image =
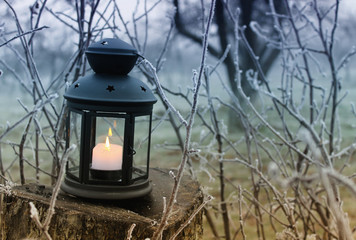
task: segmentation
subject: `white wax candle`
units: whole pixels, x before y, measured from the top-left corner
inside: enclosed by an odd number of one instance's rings
[[[92,159],[92,169],[101,170],[118,170],[122,169],[122,154],[123,150],[121,145],[114,144],[110,144],[108,139],[107,137],[105,145],[104,143],[100,143],[95,146],[93,150]]]

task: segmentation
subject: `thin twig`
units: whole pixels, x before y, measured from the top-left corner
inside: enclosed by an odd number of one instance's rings
[[[169,240],[173,240],[176,239],[179,234],[184,230],[184,228],[188,226],[197,214],[201,212],[202,210],[213,198],[212,196],[207,196],[204,200],[198,207],[188,218],[179,228],[170,238]]]
[[[31,216],[32,220],[36,223],[37,227],[41,230],[48,240],[52,239],[48,232],[50,223],[53,216],[55,212],[55,206],[57,198],[65,171],[69,155],[75,150],[76,146],[72,145],[65,151],[62,157],[61,163],[62,163],[59,175],[56,183],[54,187],[52,192],[52,196],[50,200],[49,208],[48,208],[46,217],[43,223],[40,222],[40,220],[37,208],[35,206],[32,202],[29,203],[31,208]]]
[[[56,94],[50,96],[48,96],[50,97],[43,102],[37,106],[36,105],[35,109],[30,112],[29,112],[20,119],[15,123],[10,126],[8,126],[6,130],[0,135],[0,140],[1,140],[15,128],[25,120],[29,117],[36,113],[37,112],[47,104],[51,102],[59,96]]]
[[[239,220],[241,232],[243,239],[244,240],[246,240],[246,235],[244,229],[244,224],[242,214],[242,206],[241,202],[244,200],[242,200],[243,196],[242,193],[242,189],[240,185],[239,187],[238,198],[239,208]]]
[[[153,78],[155,82],[157,88],[160,94],[163,98],[164,103],[168,106],[173,113],[175,113],[175,114],[183,125],[187,127],[188,123],[180,113],[171,103],[166,96],[163,90],[156,72],[156,68],[147,60],[145,58],[142,62],[145,68],[150,74]]]
[[[18,38],[22,37],[26,35],[31,34],[35,32],[40,31],[44,29],[49,28],[48,26],[43,26],[32,30],[30,30],[19,35],[15,36],[12,38],[8,40],[3,43],[0,44],[0,47],[2,47],[8,44],[12,41]]]
[[[197,107],[199,92],[205,66],[206,57],[208,42],[210,27],[212,19],[214,14],[215,0],[213,0],[211,3],[206,31],[204,34],[202,54],[201,61],[198,78],[197,79],[197,83],[194,90],[193,100],[193,104],[191,109],[191,113],[188,124],[186,126],[186,137],[182,159],[179,167],[177,175],[175,179],[174,184],[170,198],[167,205],[167,209],[163,215],[160,223],[152,238],[153,240],[157,240],[161,238],[163,230],[167,224],[168,219],[173,208],[176,198],[181,180],[183,176],[185,166],[189,158],[190,142],[192,127]]]
[[[128,231],[128,233],[126,239],[127,240],[131,240],[132,239],[132,235],[134,228],[135,230],[136,225],[134,222],[130,227]]]

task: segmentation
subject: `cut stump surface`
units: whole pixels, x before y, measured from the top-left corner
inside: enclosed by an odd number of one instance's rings
[[[132,224],[136,224],[132,236],[132,240],[150,238],[155,230],[163,212],[163,197],[169,199],[173,185],[173,180],[166,169],[150,169],[150,180],[154,190],[145,197],[136,199],[115,201],[100,201],[77,198],[61,192],[58,196],[54,215],[51,222],[49,232],[53,239],[83,239],[88,240],[111,239],[126,239],[128,231]],[[30,217],[30,209],[29,202],[33,202],[39,211],[40,219],[43,223],[46,215],[52,191],[51,187],[40,185],[30,184],[12,188],[12,195],[4,195],[1,208],[3,214],[1,228],[2,239],[16,239],[37,238],[44,239],[40,231]],[[200,205],[203,201],[203,196],[198,183],[194,181],[188,176],[184,176],[179,191],[177,201],[162,239],[169,239]],[[200,211],[176,239],[202,239],[202,213]]]

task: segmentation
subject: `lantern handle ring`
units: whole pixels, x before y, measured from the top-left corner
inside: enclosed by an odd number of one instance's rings
[[[130,151],[129,156],[134,156],[136,153],[136,151],[131,147],[130,146]]]

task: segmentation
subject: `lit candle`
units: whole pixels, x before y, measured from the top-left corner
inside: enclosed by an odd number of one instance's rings
[[[118,170],[122,169],[122,154],[123,150],[121,145],[114,144],[110,144],[109,139],[109,137],[106,137],[106,141],[104,145],[104,143],[100,143],[95,146],[93,150],[92,159],[92,169],[99,170]]]

